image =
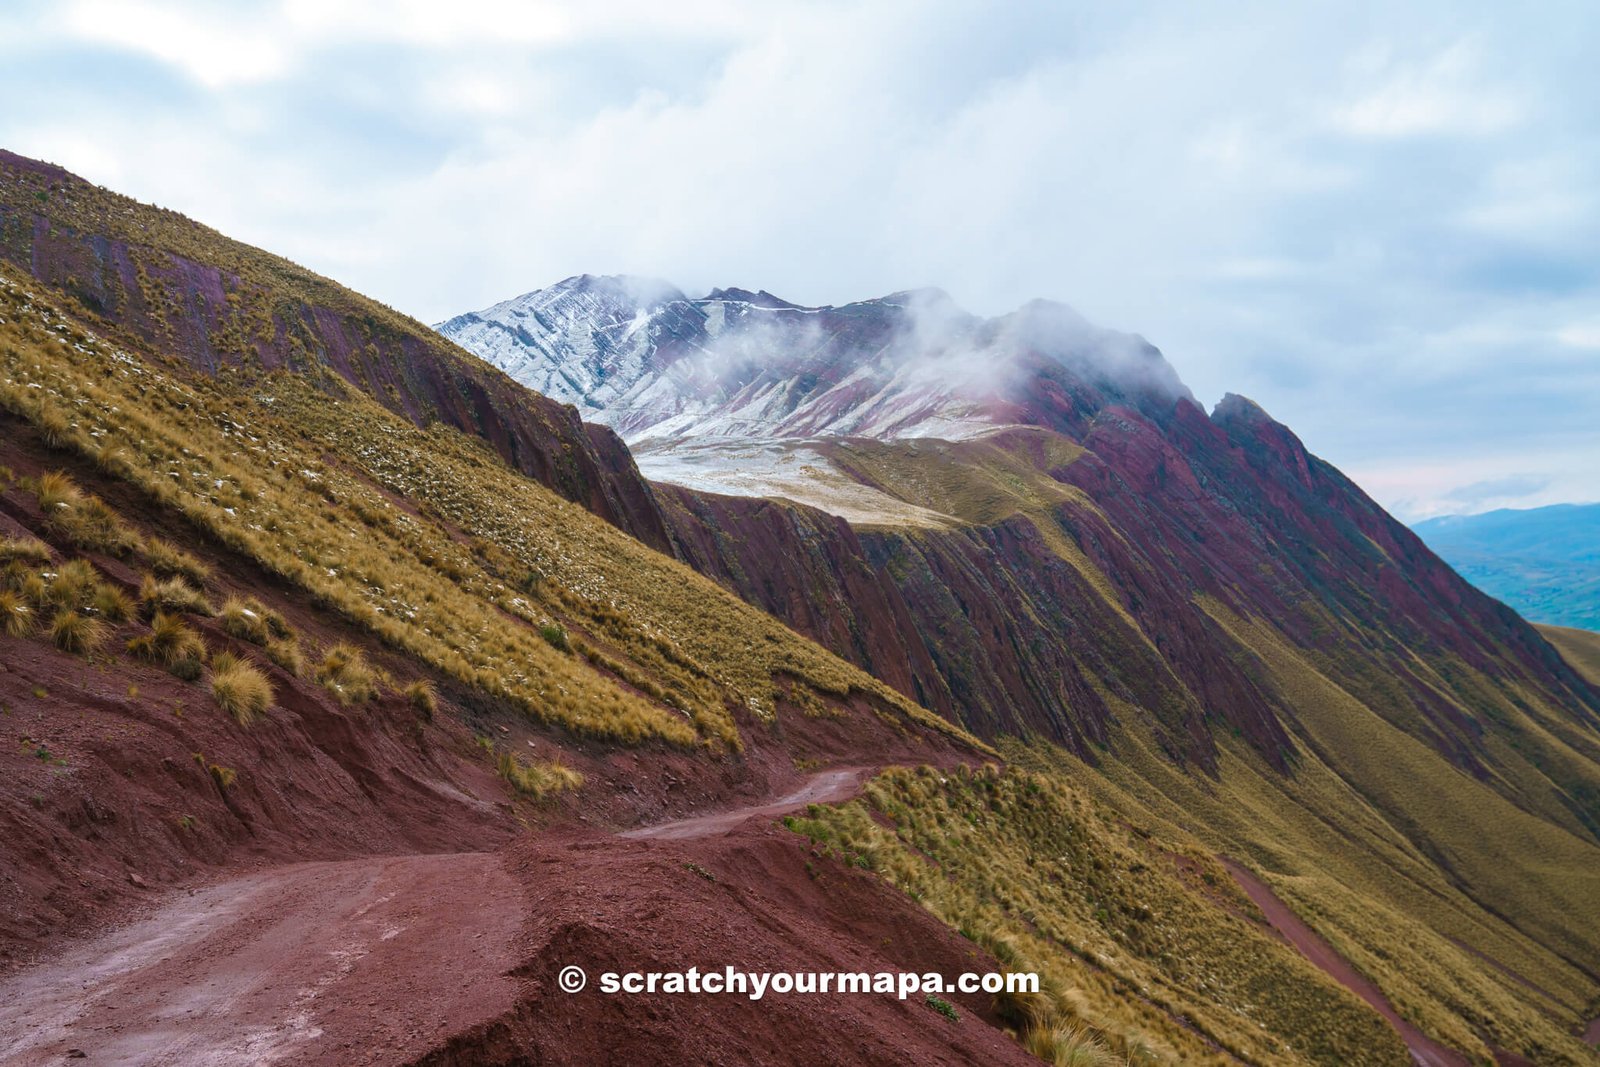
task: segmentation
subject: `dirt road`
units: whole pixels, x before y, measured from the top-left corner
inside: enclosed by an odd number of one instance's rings
[[[508,1011],[516,996],[514,944],[526,911],[519,884],[504,868],[500,853],[460,853],[301,864],[275,868],[178,897],[148,918],[94,939],[52,961],[0,981],[0,1065],[60,1064],[78,1049],[92,1062],[120,1064],[349,1064],[403,1061],[426,1051],[442,1038]],[[712,836],[757,817],[773,817],[816,803],[845,799],[856,791],[869,769],[849,768],[816,773],[793,792],[773,802],[631,830],[622,837],[676,840]]]
[[[729,830],[751,818],[762,817],[773,818],[799,810],[810,804],[839,802],[853,796],[872,769],[863,767],[853,767],[821,772],[810,777],[795,791],[775,801],[762,805],[737,809],[648,826],[625,832],[618,836],[629,839],[680,840],[708,836]]]
[[[88,1062],[106,1064],[230,1064],[391,1062],[427,1048],[442,1030],[502,1012],[515,995],[512,946],[523,915],[521,890],[492,852],[300,864],[274,869],[178,897],[149,918],[121,928],[0,984],[0,1064],[60,1064],[80,1050]]]

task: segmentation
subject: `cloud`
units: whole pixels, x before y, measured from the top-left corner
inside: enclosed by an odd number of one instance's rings
[[[1381,83],[1333,112],[1335,127],[1356,136],[1392,138],[1438,135],[1482,136],[1503,132],[1521,119],[1525,108],[1517,93],[1482,78],[1478,47],[1462,40],[1421,62],[1383,73]],[[1372,58],[1356,63],[1363,81],[1372,78]]]
[[[1253,396],[1335,463],[1375,475],[1381,500],[1431,500],[1474,481],[1523,471],[1567,487],[1563,455],[1600,458],[1600,372],[1593,357],[1600,268],[1600,89],[1600,19],[1577,1],[1528,11],[1436,3],[1309,6],[1241,0],[1226,12],[1167,0],[1131,5],[962,1],[562,3],[277,0],[228,7],[163,0],[33,0],[0,12],[0,92],[29,104],[0,112],[0,141],[289,256],[430,322],[583,272],[661,276],[692,292],[719,286],[764,288],[801,303],[837,303],[932,284],[986,317],[1041,297],[1069,303],[1094,323],[1150,337],[1204,402],[1231,390]],[[1434,472],[1430,485],[1382,480],[1398,464]],[[1455,469],[1504,454],[1518,466],[1492,475]]]
[[[1487,501],[1516,500],[1529,497],[1547,488],[1551,482],[1549,478],[1520,474],[1481,481],[1454,488],[1442,494],[1442,499],[1459,503],[1468,507],[1482,504]]]

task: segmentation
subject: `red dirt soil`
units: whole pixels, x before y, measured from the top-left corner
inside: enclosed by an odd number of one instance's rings
[[[1263,882],[1244,866],[1226,857],[1218,857],[1244,891],[1265,915],[1271,926],[1305,957],[1376,1010],[1397,1030],[1416,1063],[1424,1067],[1469,1067],[1471,1061],[1461,1053],[1438,1043],[1400,1016],[1379,989],[1356,969],[1303,921]]]
[[[379,858],[281,867],[174,898],[149,918],[76,947],[56,960],[0,982],[0,1063],[57,1064],[75,1048],[97,1062],[215,1064],[719,1062],[1035,1063],[998,1029],[987,995],[950,996],[961,1017],[949,1022],[915,996],[905,1001],[882,995],[738,996],[605,995],[596,985],[601,971],[705,969],[982,972],[995,963],[876,877],[813,853],[805,840],[771,824],[777,814],[853,793],[867,771],[855,767],[816,774],[780,801],[667,823],[623,837],[576,829],[520,838],[501,852]],[[568,996],[554,986],[555,974],[574,962],[592,975],[588,990]]]
[[[75,1047],[102,1064],[179,1063],[199,1065],[312,1061],[395,1062],[441,1035],[505,1010],[517,988],[506,973],[521,915],[520,889],[493,852],[300,864],[274,869],[177,898],[148,919],[132,924],[0,986],[0,1063],[59,1063]]]

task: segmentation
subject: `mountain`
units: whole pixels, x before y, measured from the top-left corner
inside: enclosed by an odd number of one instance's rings
[[[1138,338],[1096,328],[1063,306],[1037,302],[993,321],[973,318],[939,292],[902,293],[836,308],[803,308],[768,294],[724,289],[691,301],[663,282],[580,276],[438,327],[537,388],[583,387],[562,395],[623,434],[669,511],[680,558],[984,737],[1041,731],[1087,756],[1110,738],[1113,696],[1157,714],[1159,743],[1174,757],[1214,767],[1216,724],[1241,733],[1281,769],[1295,758],[1294,715],[1232,640],[1221,612],[1267,619],[1291,644],[1319,653],[1393,632],[1398,642],[1372,651],[1409,690],[1408,728],[1473,772],[1487,776],[1473,725],[1413,672],[1408,649],[1433,643],[1478,660],[1509,647],[1527,678],[1553,672],[1556,699],[1595,713],[1595,696],[1528,627],[1464,585],[1368,498],[1249,401],[1231,396],[1207,417],[1158,351]],[[724,499],[711,493],[796,500],[848,521]],[[1380,606],[1365,585],[1372,577],[1393,590]],[[1340,683],[1370,693],[1372,681],[1349,673]]]
[[[1600,739],[1587,647],[1556,634],[1573,658],[1464,582],[1280,425],[1239,397],[1203,413],[1153,350],[1045,306],[983,324],[947,309],[933,349],[903,334],[931,294],[807,312],[760,293],[712,293],[748,340],[768,313],[826,324],[806,353],[754,346],[745,367],[603,347],[580,308],[629,306],[646,336],[680,298],[665,287],[609,284],[550,319],[588,360],[571,379],[631,378],[627,396],[680,396],[692,424],[782,415],[795,437],[644,433],[642,456],[709,447],[717,470],[781,475],[850,517],[761,493],[735,496],[646,481],[622,439],[401,315],[274,256],[29,159],[0,155],[0,710],[14,739],[0,759],[0,1059],[170,1060],[413,1063],[834,1061],[1232,1063],[1595,1062],[1577,1031],[1599,1001]],[[770,970],[1038,973],[1038,994],[738,997],[556,991],[560,969],[667,971],[729,963]],[[972,348],[996,364],[990,377],[930,374]],[[707,398],[675,381],[724,383]]]
[[[1551,819],[1581,844],[1560,866],[1585,865],[1600,822],[1595,766],[1600,694],[1535,629],[1461,579],[1414,535],[1256,405],[1236,395],[1203,412],[1157,351],[1134,338],[1094,329],[1057,305],[1035,305],[993,321],[963,315],[938,294],[900,295],[833,308],[803,308],[768,294],[726,289],[692,301],[657,283],[648,301],[628,302],[638,283],[579,278],[439,327],[502,366],[540,366],[554,379],[603,380],[617,367],[617,388],[567,395],[624,435],[666,509],[680,558],[917,700],[1036,767],[1088,766],[1129,815],[1211,833],[1214,846],[1272,856],[1272,870],[1315,879],[1339,852],[1337,883],[1402,910],[1433,909],[1400,885],[1440,884],[1399,854],[1419,857],[1474,903],[1531,931],[1529,902],[1495,857],[1523,849],[1506,836]],[[600,319],[510,314],[599,285],[612,297]],[[1567,908],[1591,909],[1566,895],[1538,940],[1587,969]],[[1344,939],[1373,938],[1329,882],[1314,909],[1347,915]],[[1482,813],[1472,821],[1440,817],[1443,794]],[[1007,747],[1014,737],[1048,743],[1049,758]],[[1321,842],[1290,860],[1283,838]],[[1375,837],[1354,812],[1383,812]],[[1233,813],[1248,808],[1265,822],[1248,828]]]
[[[760,291],[720,290],[692,300],[665,283],[627,277],[583,275],[438,325],[438,330],[541,393],[575,405],[584,418],[614,426],[634,448],[689,437],[787,438],[865,436],[881,439],[972,436],[994,426],[1071,419],[1073,406],[1063,392],[1088,387],[1140,407],[1189,394],[1157,351],[1139,338],[1095,328],[1066,306],[1038,301],[999,319],[984,320],[965,314],[939,290],[910,291],[839,307],[801,307]]]
[[[1529,619],[1545,623],[1594,630],[1600,629],[1600,504],[1577,505],[1565,504],[1532,509],[1503,509],[1476,515],[1440,517],[1417,523],[1413,528],[1425,542],[1474,585],[1504,602]]]

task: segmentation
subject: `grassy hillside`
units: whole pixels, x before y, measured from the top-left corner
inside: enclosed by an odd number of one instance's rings
[[[0,288],[0,405],[36,425],[53,444],[136,486],[193,530],[235,549],[411,655],[486,693],[513,700],[531,717],[580,736],[621,743],[652,741],[730,751],[742,747],[736,719],[772,726],[780,703],[808,710],[858,694],[888,716],[953,735],[953,728],[689,571],[511,470],[483,444],[439,425],[419,429],[351,389],[331,396],[294,373],[187,375],[98,338],[21,279],[5,276]]]
[[[1350,620],[1309,599],[1299,606],[1311,629],[1286,632],[1278,621],[1242,613],[1207,595],[1193,600],[1222,636],[1216,647],[1229,662],[1240,664],[1288,723],[1296,755],[1285,774],[1237,736],[1223,736],[1215,776],[1187,773],[1170,760],[1170,742],[1149,726],[1149,709],[1128,698],[1128,666],[1149,663],[1152,639],[1119,583],[1128,577],[1104,571],[1081,546],[1086,532],[1107,519],[1094,500],[1054,475],[1083,456],[1064,441],[1049,451],[1049,433],[1028,431],[1003,439],[961,444],[841,442],[830,455],[870,486],[964,523],[975,540],[1020,523],[1103,601],[1074,607],[1077,619],[1093,619],[1093,635],[1072,634],[1075,650],[1099,640],[1108,650],[1094,687],[1119,727],[1089,763],[1039,739],[1000,743],[1011,761],[1083,791],[1180,853],[1231,856],[1245,861],[1388,997],[1400,1013],[1437,1039],[1485,1059],[1497,1048],[1544,1062],[1593,1062],[1595,1057],[1573,1034],[1600,994],[1600,853],[1592,817],[1600,782],[1600,744],[1582,709],[1496,665],[1384,630],[1353,631]],[[864,542],[900,545],[890,561],[916,551],[932,559],[941,531],[858,529]],[[1540,628],[1573,666],[1595,678],[1600,645],[1583,632]],[[987,928],[1038,937],[1038,915],[1062,912],[1018,902],[989,916]],[[1080,954],[1071,938],[1035,943],[1039,953],[1058,964]],[[1445,713],[1472,738],[1459,748],[1428,720]],[[1026,832],[1002,813],[988,836],[1005,843]],[[1119,1001],[1109,997],[1092,1017],[1110,1027]],[[1026,853],[1010,859],[1022,873],[1033,870],[1034,857]],[[1122,1017],[1137,1036],[1149,1024]],[[962,645],[947,643],[943,655],[959,656]]]
[[[1600,634],[1590,630],[1557,626],[1543,625],[1538,628],[1548,641],[1557,648],[1572,666],[1596,684],[1600,686]]]
[[[788,824],[849,862],[878,872],[1013,969],[1043,974],[1042,995],[1003,1005],[1024,1043],[1056,1053],[1058,1063],[1279,1063],[1406,1064],[1410,1059],[1394,1032],[1363,1004],[1270,935],[1258,913],[1211,855],[1191,844],[1131,826],[1058,774],[986,770],[946,774],[930,770],[890,772],[873,781],[864,799],[841,808],[816,808]]]

